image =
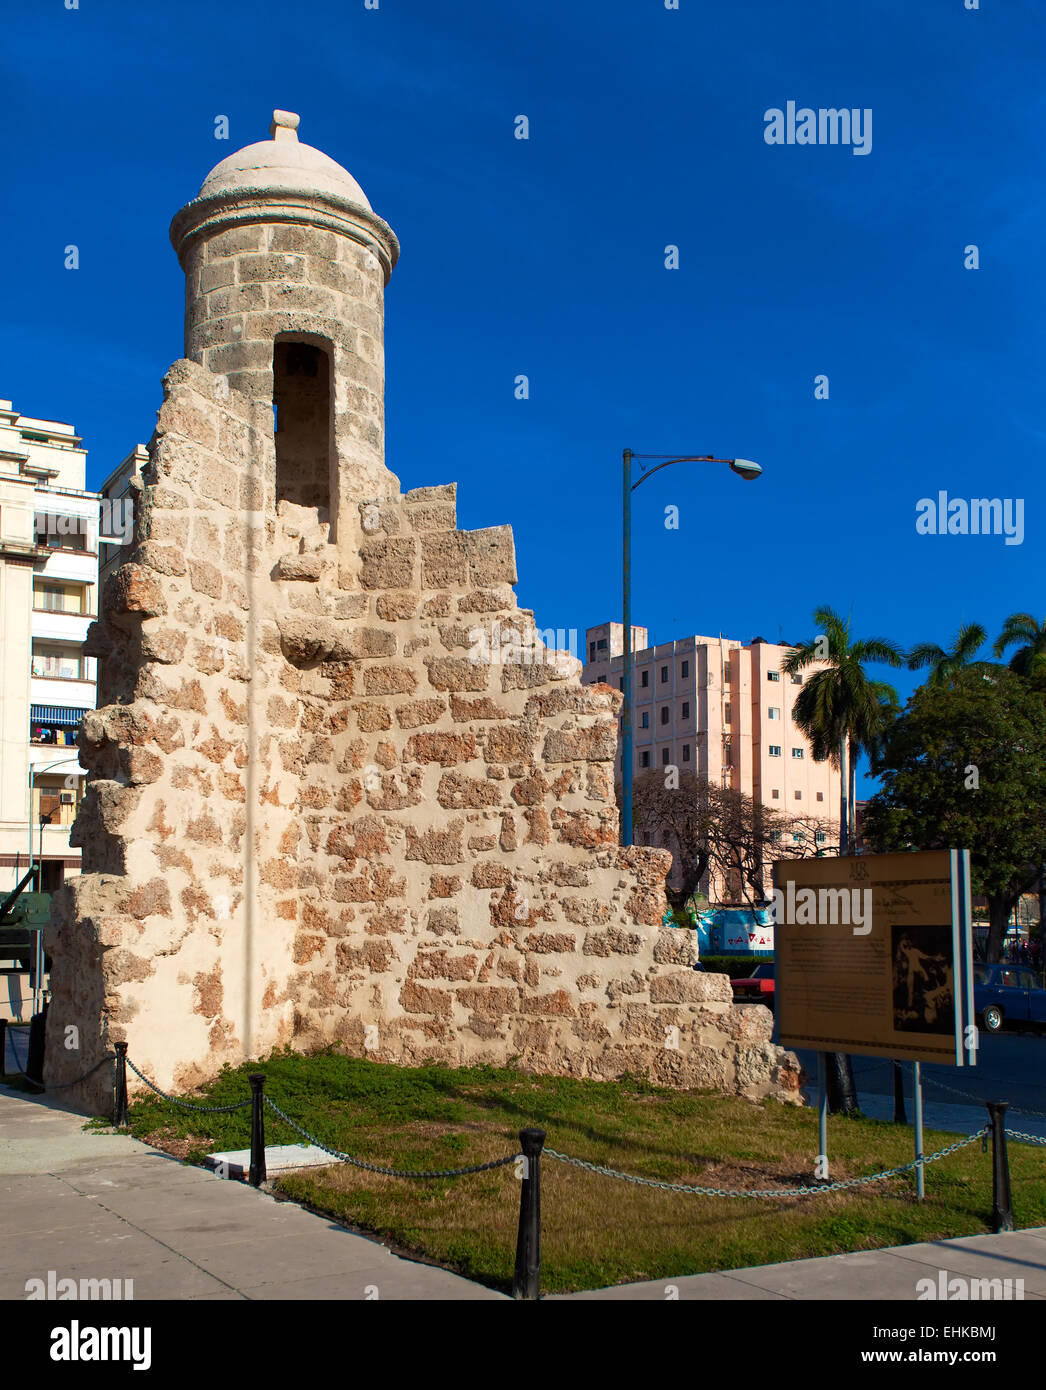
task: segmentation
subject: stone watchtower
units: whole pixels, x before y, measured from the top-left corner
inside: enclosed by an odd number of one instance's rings
[[[84,872],[55,895],[49,950],[54,962],[44,1078],[65,1084],[96,1068],[70,1095],[100,1113],[112,1102],[103,1056],[120,1040],[136,1065],[163,1088],[188,1088],[274,1047],[338,1045],[382,1061],[506,1064],[574,1076],[650,1075],[663,1083],[796,1098],[799,1066],[770,1043],[770,1014],[733,1008],[727,977],[694,972],[692,933],[662,929],[667,850],[619,846],[613,774],[620,695],[606,686],[582,686],[578,660],[546,649],[529,610],[518,608],[512,529],[457,530],[453,482],[402,492],[383,459],[383,292],[399,246],[346,170],[297,139],[298,116],[275,112],[271,138],[223,159],[172,222],[171,237],[187,276],[186,356],[167,371],[129,558],[110,578],[85,650],[99,658],[99,709],[85,715],[78,741],[90,778],[73,834]]]
[[[345,169],[317,149],[298,141],[298,115],[275,110],[269,140],[252,144],[222,160],[205,179],[198,195],[175,215],[170,236],[186,276],[185,356],[226,378],[230,387],[273,405],[276,412],[276,499],[326,511],[335,540],[350,497],[395,495],[399,485],[384,463],[384,290],[399,254],[399,243],[390,226],[373,211],[361,187]]]

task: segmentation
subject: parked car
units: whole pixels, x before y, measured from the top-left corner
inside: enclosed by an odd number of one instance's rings
[[[974,966],[974,1004],[976,1014],[986,1032],[998,1033],[1007,1022],[1046,1026],[1046,989],[1040,988],[1038,974],[1027,967],[1003,964],[979,964]]]
[[[751,975],[730,979],[734,1002],[755,1002],[763,1004],[772,1011],[774,1007],[775,997],[775,962],[765,961],[756,965]]]

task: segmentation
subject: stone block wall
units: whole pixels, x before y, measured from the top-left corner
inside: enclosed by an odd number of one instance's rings
[[[457,530],[454,484],[354,498],[356,549],[333,543],[323,511],[276,500],[271,409],[196,363],[181,360],[168,373],[131,560],[111,578],[90,650],[102,658],[101,708],[84,719],[80,745],[92,777],[73,839],[82,846],[84,874],[56,895],[46,1079],[67,1081],[121,1037],[139,1067],[164,1087],[187,1088],[279,1044],[309,1049],[335,1042],[354,1054],[403,1063],[514,1063],[539,1072],[608,1078],[636,1072],[666,1084],[797,1100],[798,1064],[771,1044],[767,1011],[733,1006],[727,977],[693,971],[691,933],[662,929],[667,851],[619,847],[613,777],[619,693],[579,683],[580,663],[541,647],[531,613],[517,606],[511,529]],[[75,1094],[94,1110],[109,1102],[101,1075]],[[79,1054],[60,1045],[68,1023],[81,1029]]]

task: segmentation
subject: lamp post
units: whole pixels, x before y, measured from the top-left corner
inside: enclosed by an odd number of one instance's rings
[[[632,719],[632,672],[633,662],[631,624],[631,495],[640,485],[660,469],[679,463],[690,462],[724,463],[745,480],[754,480],[762,474],[761,466],[749,460],[735,458],[721,459],[714,456],[670,456],[637,454],[626,448],[623,452],[623,546],[622,563],[623,585],[623,661],[622,800],[620,837],[623,847],[633,844],[633,742]],[[655,467],[648,470],[633,484],[632,479],[632,459],[658,460]]]

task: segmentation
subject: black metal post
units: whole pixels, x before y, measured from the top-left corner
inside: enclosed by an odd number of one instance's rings
[[[7,1075],[6,1064],[6,1036],[7,1022],[6,1018],[0,1018],[0,1079],[5,1079]]]
[[[249,1182],[252,1186],[258,1187],[267,1180],[265,1155],[264,1094],[265,1074],[254,1073],[249,1075],[249,1081],[252,1093],[251,1138]]]
[[[520,1131],[520,1141],[525,1162],[525,1169],[522,1183],[515,1266],[512,1287],[512,1298],[519,1300],[535,1300],[539,1299],[540,1273],[540,1159],[546,1132],[537,1128],[527,1128]]]
[[[126,1070],[128,1042],[115,1042],[116,1062],[114,1084],[114,1109],[113,1124],[117,1127],[126,1127],[128,1102],[127,1095],[127,1074]]]
[[[1015,1229],[1005,1132],[1005,1113],[1009,1102],[986,1102],[992,1129],[993,1185],[992,1233],[1008,1232]]]
[[[906,1117],[902,1067],[899,1062],[893,1061],[892,1065],[893,1071],[894,1099],[894,1122],[900,1124],[906,1124]]]

